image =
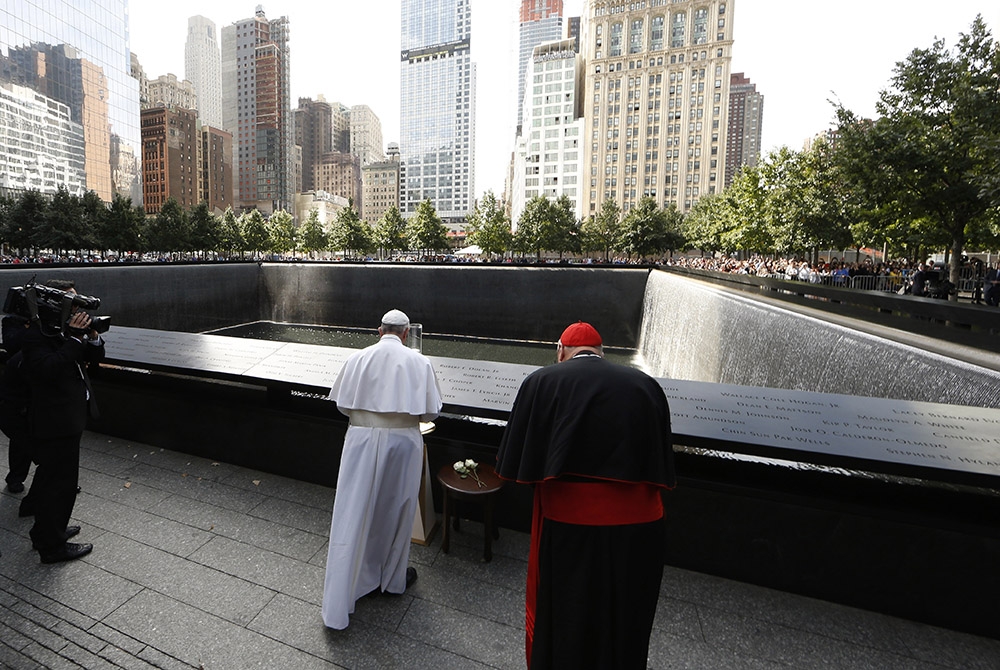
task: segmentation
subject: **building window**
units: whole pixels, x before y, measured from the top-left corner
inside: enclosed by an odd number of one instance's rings
[[[616,23],[611,25],[610,48],[609,56],[612,57],[621,56],[622,54],[623,23]]]
[[[692,44],[703,44],[707,42],[707,32],[708,10],[703,8],[695,11],[694,16],[693,35]]]
[[[641,53],[642,49],[642,43],[643,21],[639,19],[632,21],[630,31],[630,43],[629,54]]]
[[[671,47],[676,48],[684,46],[686,19],[686,14],[683,12],[678,12],[673,15],[672,23],[671,42]]]
[[[651,23],[650,50],[654,51],[663,49],[664,27],[664,16],[653,16]]]

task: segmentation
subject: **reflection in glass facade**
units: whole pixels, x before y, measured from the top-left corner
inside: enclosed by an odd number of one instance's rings
[[[6,104],[0,105],[0,163],[5,172],[0,189],[6,192],[31,188],[51,194],[61,185],[79,194],[82,169],[85,190],[93,190],[107,202],[117,193],[131,197],[135,205],[142,202],[139,162],[139,101],[138,82],[129,76],[130,62],[127,0],[0,0],[0,87]],[[32,134],[33,128],[47,127],[50,139],[40,143]]]
[[[400,151],[406,175],[401,188],[401,209],[405,216],[411,216],[423,200],[430,199],[441,219],[453,229],[459,228],[472,207],[474,195],[475,99],[475,66],[471,61],[471,0],[402,0],[401,70],[401,128]]]

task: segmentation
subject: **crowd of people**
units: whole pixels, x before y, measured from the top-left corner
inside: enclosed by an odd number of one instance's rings
[[[852,277],[871,276],[898,277],[900,282],[917,268],[908,260],[897,260],[886,262],[877,262],[869,257],[854,262],[834,257],[829,260],[821,259],[816,264],[804,259],[784,258],[770,258],[756,255],[747,259],[704,257],[678,257],[668,260],[666,265],[710,270],[727,273],[741,274],[836,285],[849,285]]]

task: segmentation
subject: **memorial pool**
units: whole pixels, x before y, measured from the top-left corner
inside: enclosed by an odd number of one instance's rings
[[[555,363],[555,348],[552,343],[436,334],[424,332],[422,352],[426,355],[477,361],[487,361],[542,366]],[[323,326],[259,321],[210,331],[206,334],[264,340],[362,349],[376,342],[377,338],[374,329],[337,326]],[[613,362],[643,369],[642,358],[635,349],[616,347],[605,347],[605,357]]]

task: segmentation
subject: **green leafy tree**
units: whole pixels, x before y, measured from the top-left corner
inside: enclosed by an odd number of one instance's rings
[[[329,247],[329,239],[319,219],[318,210],[312,209],[299,231],[299,245],[301,250],[308,254],[325,250]]]
[[[641,199],[639,203],[628,212],[624,219],[622,227],[622,248],[627,254],[642,258],[659,254],[666,250],[667,234],[667,217],[666,212],[658,207],[654,199],[648,196]]]
[[[81,248],[84,239],[83,214],[79,197],[70,193],[64,186],[60,185],[51,199],[45,215],[34,228],[32,235],[33,245],[39,248],[52,250],[58,255],[64,250]]]
[[[547,249],[558,252],[561,260],[564,253],[575,253],[581,250],[580,224],[576,217],[572,203],[566,195],[562,195],[554,202],[550,203],[550,220],[546,235],[545,243]]]
[[[172,196],[165,201],[158,214],[149,221],[145,235],[147,247],[151,250],[170,253],[182,252],[190,249],[191,239],[191,231],[189,217]]]
[[[48,201],[38,190],[28,190],[21,193],[19,197],[12,204],[3,234],[4,238],[11,247],[19,250],[22,254],[32,249],[36,229],[47,217]]]
[[[542,251],[549,247],[549,232],[552,226],[552,205],[544,196],[536,196],[527,202],[519,218],[513,241],[515,249],[523,254],[528,253],[535,253],[536,260],[540,260]]]
[[[265,219],[259,210],[254,209],[240,215],[240,226],[245,249],[258,257],[269,249],[270,244],[269,231]]]
[[[129,251],[142,251],[142,237],[145,215],[142,209],[133,207],[131,198],[116,194],[106,214],[97,231],[97,236],[100,248],[114,250],[123,255]]]
[[[288,253],[296,248],[296,231],[292,215],[283,210],[279,210],[271,215],[268,220],[269,238],[269,250],[275,253],[282,254]]]
[[[364,254],[374,249],[374,235],[370,226],[361,220],[357,211],[353,206],[353,201],[349,201],[349,206],[339,211],[336,216],[331,234],[331,246],[344,251],[346,256],[351,250],[359,254]]]
[[[221,220],[217,250],[224,253],[230,257],[237,252],[244,252],[247,248],[243,233],[241,222],[234,212],[229,206],[224,213]]]
[[[500,203],[492,191],[488,191],[478,203],[468,217],[467,240],[470,244],[478,245],[487,256],[502,255],[510,249],[512,240],[510,220]]]
[[[996,227],[995,214],[1000,203],[1000,151],[1000,96],[996,82],[1000,79],[1000,51],[981,17],[976,18],[967,34],[961,35],[955,53],[945,48],[944,40],[937,40],[929,49],[915,49],[904,61],[897,64],[890,88],[881,92],[876,108],[880,118],[867,120],[840,106],[837,111],[839,136],[836,159],[842,174],[865,200],[865,209],[883,222],[903,215],[912,220],[925,219],[949,241],[952,282],[957,282],[961,256],[967,244],[990,243]]]
[[[428,198],[419,204],[415,217],[411,219],[407,227],[407,238],[411,249],[423,251],[440,251],[448,249],[450,245],[447,236],[447,229],[438,216],[431,202]]]
[[[375,245],[384,254],[389,254],[393,251],[406,249],[408,245],[406,234],[406,222],[397,207],[392,205],[374,226],[373,232]]]
[[[582,226],[581,234],[584,250],[591,252],[602,252],[605,264],[610,260],[610,254],[620,250],[621,226],[621,210],[613,198],[608,198],[603,201],[600,212],[595,216],[591,216]]]
[[[191,244],[192,248],[199,251],[213,251],[218,248],[221,238],[221,224],[218,218],[212,214],[207,203],[202,201],[190,212]]]
[[[96,192],[91,190],[86,192],[80,200],[81,214],[82,219],[80,244],[83,248],[92,249],[100,247],[102,251],[108,249],[100,243],[100,233],[108,216],[109,208]]]

